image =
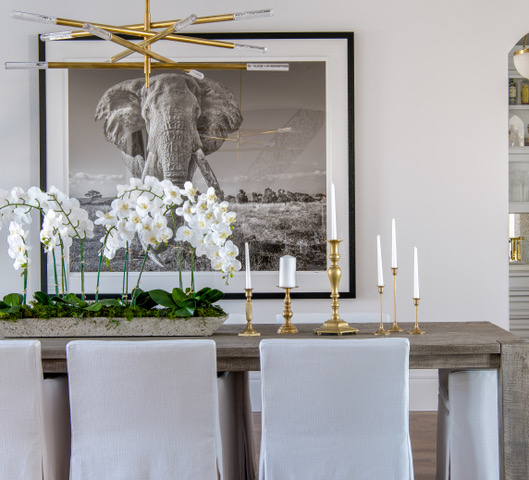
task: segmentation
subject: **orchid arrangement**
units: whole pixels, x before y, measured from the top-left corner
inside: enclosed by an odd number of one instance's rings
[[[29,263],[28,225],[32,222],[31,212],[38,211],[43,217],[40,238],[46,253],[52,256],[55,282],[55,296],[51,297],[43,292],[35,292],[36,301],[47,305],[58,301],[89,311],[99,311],[103,305],[142,305],[149,308],[157,304],[175,309],[183,316],[191,316],[201,302],[208,305],[222,298],[222,292],[206,288],[195,293],[194,274],[194,257],[207,256],[213,270],[223,272],[226,282],[242,267],[237,257],[238,249],[230,239],[237,214],[229,211],[227,202],[219,201],[212,187],[200,195],[189,181],[181,189],[167,180],[160,181],[152,176],[142,180],[133,177],[128,184],[117,186],[117,194],[108,212],[97,211],[95,224],[104,226],[105,235],[101,239],[95,301],[92,305],[85,301],[84,280],[84,240],[94,236],[94,224],[77,199],[69,197],[54,187],[45,192],[34,186],[26,192],[17,186],[9,192],[0,190],[0,225],[9,225],[8,253],[14,261],[14,268],[22,271],[25,286],[19,303],[26,304],[28,267]],[[159,290],[144,293],[139,287],[142,274],[148,256],[172,240],[177,241],[179,286],[170,293]],[[103,259],[110,260],[115,257],[117,250],[124,248],[125,252],[123,272],[123,287],[121,299],[99,300],[99,283]],[[65,262],[67,251],[76,238],[80,244],[81,299],[68,292],[67,272]],[[129,302],[129,246],[136,236],[145,250],[142,265]],[[184,291],[182,283],[181,257],[189,249],[191,269],[191,286]],[[9,297],[8,303],[0,302],[0,312],[13,307],[14,298]]]

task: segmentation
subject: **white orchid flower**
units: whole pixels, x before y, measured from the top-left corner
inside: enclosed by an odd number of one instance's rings
[[[100,211],[96,211],[96,215],[97,219],[93,222],[97,225],[112,226],[116,218],[116,217],[113,211],[105,212]]]
[[[223,246],[219,248],[219,256],[224,259],[235,259],[239,253],[239,249],[238,248],[231,240],[227,240]]]

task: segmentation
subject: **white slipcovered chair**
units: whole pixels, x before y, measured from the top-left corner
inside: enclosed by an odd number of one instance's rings
[[[220,441],[215,343],[211,340],[109,341],[81,341],[70,342],[67,347],[72,434],[70,480],[100,479],[129,480],[157,479],[161,480],[179,478],[202,480],[222,478],[222,451]]]
[[[500,480],[499,456],[498,372],[494,370],[446,371],[439,371],[438,429],[437,434],[437,480],[467,480],[471,479],[488,480]]]
[[[40,342],[36,340],[0,340],[0,478],[14,480],[68,480],[69,444],[69,416],[66,377],[43,380]]]
[[[409,341],[404,338],[376,339],[344,339],[265,339],[260,343],[262,384],[262,429],[260,471],[260,480],[328,479],[403,480],[413,479],[412,454],[409,433],[409,388],[408,379],[409,357]]]

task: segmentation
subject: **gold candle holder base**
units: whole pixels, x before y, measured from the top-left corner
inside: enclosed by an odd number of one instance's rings
[[[330,246],[330,251],[329,258],[331,261],[331,265],[328,270],[328,274],[331,285],[331,294],[330,296],[332,300],[331,304],[332,312],[331,319],[326,321],[320,328],[314,330],[317,335],[327,334],[332,335],[354,334],[358,333],[358,329],[351,327],[348,323],[341,319],[338,312],[339,306],[338,297],[339,299],[339,284],[341,277],[341,270],[338,264],[339,256],[339,245],[342,240],[334,239],[332,240],[327,240]]]
[[[397,323],[396,304],[396,277],[398,269],[397,267],[392,267],[393,278],[393,282],[394,304],[394,319],[392,327],[387,331],[394,333],[397,332],[403,332],[403,329],[399,327]]]
[[[253,289],[249,288],[245,288],[246,296],[246,315],[247,325],[244,331],[238,334],[240,336],[260,336],[260,333],[256,331],[253,327],[252,322],[253,314],[252,293]]]
[[[285,320],[284,324],[278,329],[277,334],[294,334],[298,333],[297,328],[291,323],[291,319],[293,315],[291,308],[291,299],[290,294],[291,288],[298,288],[296,287],[279,287],[285,289],[285,295],[284,302],[285,308],[283,312],[283,316]]]
[[[419,298],[414,298],[413,301],[415,308],[415,324],[414,328],[410,331],[408,332],[409,334],[418,335],[425,334],[426,332],[420,329],[418,325],[418,312]]]
[[[374,331],[374,335],[390,335],[389,331],[384,329],[383,324],[383,305],[382,298],[384,286],[378,286],[378,289],[380,297],[380,324],[379,328],[375,333]]]

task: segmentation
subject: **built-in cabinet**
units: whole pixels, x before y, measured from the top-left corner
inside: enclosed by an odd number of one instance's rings
[[[529,130],[529,103],[522,105],[522,82],[526,82],[515,69],[512,59],[513,52],[522,48],[521,44],[511,51],[509,59],[509,79],[513,79],[516,85],[517,95],[515,104],[509,104],[509,207],[510,219],[509,237],[511,244],[511,254],[516,247],[514,258],[509,258],[509,280],[510,328],[512,332],[524,338],[529,339]]]

